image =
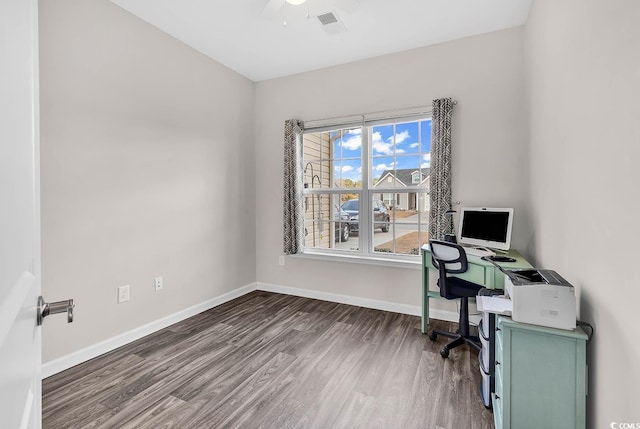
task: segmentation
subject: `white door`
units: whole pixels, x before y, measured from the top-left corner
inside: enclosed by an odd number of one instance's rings
[[[36,308],[40,290],[40,260],[38,126],[37,0],[0,0],[0,421],[0,427],[10,429],[41,428],[41,381],[40,377],[41,355],[41,330],[36,323]]]

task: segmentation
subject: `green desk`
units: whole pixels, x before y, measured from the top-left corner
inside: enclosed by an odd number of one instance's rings
[[[459,277],[491,289],[504,289],[504,274],[490,262],[484,261],[476,256],[468,255],[468,270],[464,273],[457,275]],[[440,296],[439,290],[429,290],[429,269],[437,271],[432,264],[430,250],[426,244],[422,249],[422,316],[421,331],[426,334],[429,321],[429,300],[434,298],[439,299],[445,299]],[[510,250],[506,255],[517,260],[511,263],[499,263],[504,269],[526,268],[531,268],[531,266],[516,250]]]

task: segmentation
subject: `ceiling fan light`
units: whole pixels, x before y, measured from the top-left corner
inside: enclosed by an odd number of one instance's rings
[[[292,5],[299,5],[303,4],[306,0],[286,0],[286,2]]]

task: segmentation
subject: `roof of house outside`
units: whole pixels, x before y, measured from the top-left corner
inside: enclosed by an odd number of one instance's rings
[[[374,186],[374,187],[381,183],[383,178],[384,178],[388,175],[394,176],[397,180],[401,182],[406,186],[412,185],[412,173],[413,173],[419,170],[421,171],[421,183],[427,178],[429,177],[430,172],[430,168],[413,168],[409,169],[385,170],[382,174],[379,179]]]

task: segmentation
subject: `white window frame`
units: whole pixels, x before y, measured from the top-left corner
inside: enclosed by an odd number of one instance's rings
[[[413,266],[420,263],[420,255],[394,254],[388,254],[374,251],[374,230],[371,225],[373,212],[371,206],[375,194],[386,193],[393,193],[395,199],[399,192],[418,192],[415,187],[406,190],[388,187],[374,188],[370,175],[373,158],[372,138],[373,128],[377,125],[397,124],[431,119],[432,116],[430,110],[384,116],[377,114],[362,115],[359,121],[354,121],[353,117],[347,117],[342,121],[334,118],[332,123],[328,125],[313,126],[313,121],[305,121],[305,127],[304,134],[316,133],[347,129],[362,128],[361,143],[362,189],[339,188],[303,189],[303,197],[320,194],[337,194],[350,193],[358,195],[359,203],[359,245],[357,251],[336,249],[307,248],[297,257],[308,257],[329,260],[339,259],[344,261],[391,265],[396,266]],[[420,193],[426,195],[428,191],[428,183],[424,189],[420,188]],[[395,228],[395,219],[389,227]],[[424,230],[428,230],[428,225],[424,223]],[[366,116],[375,116],[369,120]],[[424,141],[420,135],[420,142]],[[366,232],[362,225],[366,225]]]

